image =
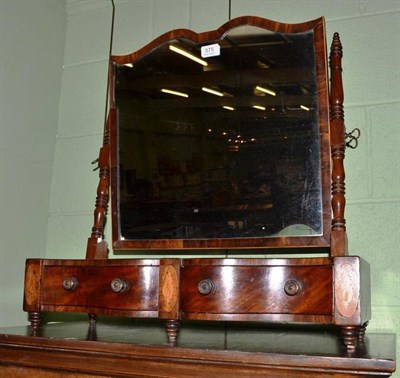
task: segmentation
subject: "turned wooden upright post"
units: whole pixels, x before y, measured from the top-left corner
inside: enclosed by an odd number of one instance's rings
[[[332,206],[331,251],[331,256],[344,256],[347,251],[347,243],[345,219],[344,215],[345,209],[345,172],[344,168],[345,146],[345,132],[343,102],[342,65],[341,67],[342,54],[342,47],[338,33],[334,33],[330,55],[331,82],[330,105],[330,124],[331,146],[332,168],[331,178],[332,180],[332,198],[331,202]]]
[[[103,144],[100,150],[98,159],[99,177],[99,183],[97,189],[97,193],[94,214],[94,224],[92,228],[91,235],[87,242],[86,259],[104,259],[108,258],[108,245],[104,238],[104,230],[109,199],[110,175],[110,145],[109,141],[110,131],[116,121],[116,111],[114,105],[114,95],[110,88],[113,88],[113,76],[110,62],[109,69],[108,86],[108,107],[110,108],[104,129]]]
[[[99,163],[99,184],[98,184],[96,201],[94,213],[94,223],[91,234],[87,244],[86,259],[100,259],[108,257],[108,246],[104,239],[104,228],[109,198],[109,191],[110,171],[108,161],[109,151],[108,141],[103,143],[103,147],[100,150],[98,165]]]

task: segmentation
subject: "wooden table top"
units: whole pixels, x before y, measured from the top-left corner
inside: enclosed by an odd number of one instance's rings
[[[90,376],[94,374],[101,376],[152,376],[177,377],[181,376],[202,377],[322,377],[334,374],[345,377],[364,376],[389,376],[395,369],[395,334],[365,334],[365,344],[350,355],[342,346],[338,336],[332,330],[320,327],[289,325],[285,327],[265,324],[210,322],[182,322],[176,347],[168,347],[163,322],[156,320],[117,319],[100,317],[95,330],[88,327],[88,322],[81,319],[43,325],[41,336],[30,336],[30,327],[0,328],[0,369],[6,367],[9,374],[16,374],[17,368],[35,369],[40,368],[73,372],[77,376]],[[89,362],[95,358],[96,363]]]

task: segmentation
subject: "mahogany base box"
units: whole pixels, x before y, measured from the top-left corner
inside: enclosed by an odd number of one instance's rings
[[[131,259],[73,260],[28,259],[26,263],[24,310],[28,312],[34,331],[40,328],[41,314],[45,312],[81,312],[90,314],[93,322],[97,314],[124,317],[165,319],[169,343],[175,344],[180,320],[285,322],[323,324],[337,326],[347,347],[352,350],[357,347],[358,340],[363,338],[366,324],[370,318],[370,276],[368,263],[356,256],[328,258],[246,259]]]

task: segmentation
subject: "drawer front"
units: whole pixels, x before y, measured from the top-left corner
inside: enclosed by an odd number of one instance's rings
[[[115,310],[144,311],[157,311],[158,305],[159,266],[110,266],[106,267],[86,266],[45,266],[43,276],[43,288],[42,301],[43,305],[88,307]]]
[[[214,266],[206,266],[188,266],[181,269],[181,311],[189,313],[229,314],[293,314],[316,315],[332,315],[333,307],[333,279],[331,266]]]

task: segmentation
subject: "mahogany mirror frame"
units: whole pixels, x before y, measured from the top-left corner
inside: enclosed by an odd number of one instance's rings
[[[118,56],[114,55],[110,56],[109,75],[109,111],[104,134],[104,142],[99,156],[100,179],[97,195],[94,226],[88,242],[87,257],[106,255],[107,246],[104,240],[104,227],[109,197],[109,184],[111,188],[112,226],[112,249],[117,250],[141,250],[146,253],[151,250],[242,249],[277,249],[289,252],[294,248],[306,248],[308,253],[326,251],[331,256],[342,256],[346,254],[346,234],[344,216],[344,170],[343,166],[344,150],[343,94],[341,76],[341,46],[339,41],[337,50],[331,58],[332,95],[329,94],[327,48],[326,44],[325,21],[323,17],[308,22],[296,24],[287,24],[252,16],[244,16],[233,19],[214,31],[198,33],[185,29],[178,29],[165,33],[134,53]],[[279,33],[297,33],[313,31],[316,63],[316,80],[318,95],[318,110],[320,145],[322,200],[322,234],[309,236],[278,236],[249,238],[199,239],[152,239],[134,240],[121,238],[119,224],[119,216],[117,199],[118,181],[118,169],[117,112],[115,100],[115,67],[135,61],[162,44],[175,39],[186,39],[196,43],[203,43],[220,39],[232,29],[243,25],[248,25]]]

